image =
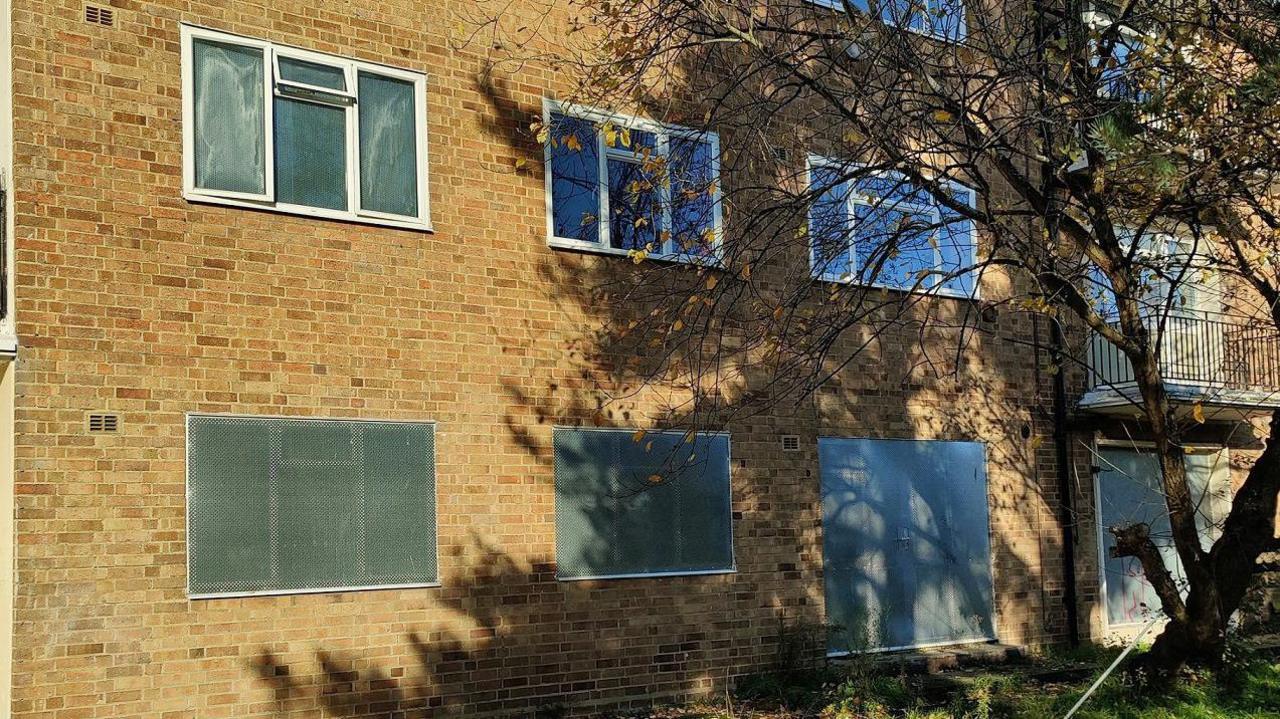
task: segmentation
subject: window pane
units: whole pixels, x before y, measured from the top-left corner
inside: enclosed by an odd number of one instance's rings
[[[414,85],[408,82],[360,72],[358,101],[361,209],[414,217],[418,216],[418,201]]]
[[[976,294],[978,273],[976,267],[976,235],[974,222],[941,203],[936,203],[944,226],[936,233],[940,244],[939,251],[942,269],[952,276],[943,278],[942,286],[949,291],[971,297]],[[974,207],[974,192],[966,188],[956,188],[949,194],[969,207]]]
[[[282,56],[278,56],[278,62],[281,79],[308,85],[333,89],[341,91],[346,91],[346,83],[344,69]]]
[[[653,573],[728,570],[733,567],[729,490],[728,437],[721,435],[700,435],[685,443],[682,433],[650,432],[637,442],[631,430],[591,430],[557,429],[554,433],[558,577],[569,578]]]
[[[193,40],[193,142],[195,186],[201,189],[256,194],[266,193],[266,167],[263,50],[201,40]]]
[[[928,9],[921,12],[921,22],[924,30],[939,37],[955,41],[962,39],[965,35],[965,9],[962,0],[932,0],[928,5]]]
[[[610,158],[607,163],[609,187],[610,243],[613,248],[640,249],[650,244],[655,251],[662,249],[657,244],[661,213],[658,178],[652,169],[641,163]]]
[[[222,417],[192,417],[189,426],[189,588],[196,595],[432,583],[437,579],[435,525],[433,428],[430,424]]]
[[[854,229],[848,211],[849,186],[842,180],[840,171],[834,168],[815,166],[810,168],[810,191],[814,197],[809,213],[809,230],[812,246],[814,275],[830,279],[840,280],[849,278],[852,270],[850,247]]]
[[[321,105],[287,98],[277,97],[274,106],[275,121],[276,193],[277,202],[341,210],[348,209],[346,181],[346,112],[344,108]]]
[[[675,252],[709,257],[714,250],[715,200],[713,144],[703,139],[675,136],[669,142],[669,170],[671,178],[671,231]]]
[[[552,175],[552,197],[553,231],[555,237],[591,242],[599,242],[600,187],[597,135],[593,124],[587,121],[562,115],[552,115],[549,137],[550,171]]]
[[[937,230],[932,216],[894,207],[893,202],[886,200],[873,207],[860,204],[856,207],[857,223],[856,227],[861,276],[864,281],[900,288],[929,287],[935,282],[933,277],[921,279],[921,271],[934,269],[938,264],[933,244],[937,242]]]
[[[973,296],[976,289],[975,252],[972,221],[952,221],[936,232],[938,239],[942,270],[949,274],[942,281],[942,287],[950,291],[967,296]]]

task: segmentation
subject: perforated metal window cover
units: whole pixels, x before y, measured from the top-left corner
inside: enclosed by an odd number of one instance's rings
[[[556,532],[557,580],[563,582],[606,580],[643,579],[671,577],[723,575],[736,573],[736,555],[734,549],[732,529],[732,514],[731,461],[729,432],[707,432],[697,433],[698,439],[716,438],[724,441],[723,459],[725,523],[728,560],[725,566],[709,568],[697,568],[627,572],[609,572],[574,574],[566,574],[562,560],[565,554],[563,524],[566,508],[561,499],[560,466],[560,453],[556,440],[575,433],[604,433],[618,435],[623,442],[632,443],[636,428],[609,428],[558,426],[553,429],[553,442],[556,466]],[[649,438],[661,437],[682,438],[686,433],[681,431],[645,430],[645,436]]]
[[[277,416],[188,413],[187,418],[187,538],[188,598],[193,600],[258,596],[287,595],[392,589],[439,587],[438,573],[439,563],[437,532],[438,489],[435,480],[435,423],[430,421],[412,421],[340,418],[308,418]],[[270,426],[326,426],[332,429],[345,427],[353,431],[352,440],[355,444],[355,429],[360,428],[360,443],[364,438],[364,428],[396,426],[426,431],[421,445],[424,483],[423,490],[423,547],[428,550],[419,557],[427,571],[420,571],[417,576],[380,576],[391,581],[335,583],[316,582],[305,585],[254,586],[253,580],[223,581],[217,586],[203,586],[196,580],[194,567],[199,548],[193,538],[193,529],[201,524],[196,519],[199,509],[193,486],[193,468],[198,451],[196,429],[201,424],[220,424],[256,429],[264,435],[271,435]],[[262,468],[269,476],[277,472],[282,453],[278,440],[269,440],[273,445],[269,466]],[[366,513],[360,519],[363,530],[367,533],[369,520],[377,518]],[[272,499],[268,511],[278,512],[278,502]],[[321,462],[305,462],[308,466],[319,467]],[[278,562],[279,554],[274,550],[274,561]],[[274,535],[279,527],[267,529]],[[269,497],[272,488],[266,490]]]

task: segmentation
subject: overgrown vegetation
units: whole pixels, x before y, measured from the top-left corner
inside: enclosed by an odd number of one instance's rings
[[[719,701],[670,710],[660,716],[712,719],[796,719],[812,717],[819,719],[1038,719],[1064,716],[1115,653],[1110,650],[1090,650],[1082,653],[1047,657],[1025,666],[930,676],[887,675],[876,671],[870,662],[854,662],[844,667],[815,669],[807,673],[769,674],[742,678],[732,696]],[[1120,675],[1108,679],[1076,716],[1085,719],[1257,719],[1280,716],[1280,663],[1250,655],[1238,655],[1235,663],[1217,672],[1203,671],[1188,672],[1171,688],[1158,693],[1139,691]],[[1091,670],[1067,680],[1051,670],[1078,664],[1085,659]]]

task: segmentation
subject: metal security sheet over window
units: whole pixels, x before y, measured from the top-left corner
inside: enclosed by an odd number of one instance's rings
[[[828,633],[829,653],[838,654],[990,640],[995,638],[985,447],[973,442],[822,438],[818,440],[822,493],[825,596],[828,623],[836,627]]]
[[[194,598],[235,595],[430,585],[437,582],[434,426],[429,423],[280,419],[193,415],[188,420],[188,592]]]
[[[1161,603],[1136,557],[1113,557],[1116,541],[1109,528],[1144,523],[1149,526],[1151,537],[1177,584],[1184,590],[1187,585],[1185,573],[1173,543],[1167,507],[1161,485],[1159,461],[1155,453],[1129,448],[1101,447],[1095,457],[1099,470],[1097,476],[1097,502],[1100,557],[1108,627],[1119,627],[1144,623],[1155,613],[1161,611]],[[1231,508],[1229,451],[1188,448],[1184,461],[1196,514],[1195,518],[1203,549],[1207,551],[1220,534],[1222,520]]]
[[[976,243],[974,223],[934,198],[928,191],[914,186],[901,176],[893,173],[870,174],[850,165],[812,156],[809,167],[811,264],[814,276],[825,280],[856,283],[963,297],[977,296]],[[958,202],[972,207],[975,199],[973,190],[950,182],[947,187]]]
[[[183,30],[184,192],[189,199],[417,229],[428,229],[426,166],[425,75],[185,26]]]
[[[849,0],[848,5],[866,15],[879,16],[885,24],[955,42],[965,39],[967,32],[964,3],[958,0],[874,0]],[[839,10],[846,10],[845,0],[810,0],[816,4]]]
[[[641,436],[632,430],[609,430],[558,428],[554,430],[557,576],[561,579],[610,578],[656,575],[723,573],[734,570],[731,521],[728,435],[699,433],[689,440],[683,432],[648,432]]]
[[[618,253],[641,251],[655,256],[692,261],[715,261],[721,225],[718,154],[718,139],[715,135],[546,102],[543,135],[545,144],[549,242],[554,246]]]

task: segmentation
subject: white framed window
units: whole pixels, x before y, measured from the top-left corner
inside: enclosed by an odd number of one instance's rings
[[[1095,36],[1090,38],[1091,57],[1091,66],[1100,67],[1100,85],[1097,93],[1103,97],[1132,102],[1142,102],[1150,99],[1150,93],[1140,87],[1140,76],[1143,69],[1140,57],[1146,43],[1142,32],[1127,25],[1116,25],[1105,9],[1095,8],[1085,12],[1082,19],[1085,25],[1095,34],[1105,33],[1115,27],[1114,39],[1108,61],[1102,61],[1100,40]]]
[[[1131,227],[1117,226],[1115,232],[1121,248],[1132,252],[1139,286],[1135,288],[1140,311],[1153,318],[1162,317],[1167,311],[1170,316],[1189,318],[1221,314],[1223,304],[1223,290],[1217,273],[1210,271],[1214,264],[1188,232],[1150,229],[1141,236]],[[1113,319],[1119,317],[1116,298],[1109,279],[1096,265],[1090,265],[1085,280],[1086,290],[1095,308],[1104,318]]]
[[[659,258],[712,263],[718,262],[722,232],[718,135],[546,100],[544,104],[544,142],[548,243],[556,247],[626,255],[640,250]]]
[[[426,78],[424,74],[275,44],[183,24],[182,31],[184,197],[190,200],[270,210],[318,217],[425,230],[430,230],[427,172]]]
[[[963,0],[882,0],[878,3],[871,0],[852,0],[851,5],[857,10],[870,16],[878,16],[885,24],[952,42],[962,42],[967,36],[967,22]],[[843,0],[809,0],[813,3],[841,11],[846,9]]]
[[[914,186],[902,174],[886,172],[855,171],[856,165],[811,155],[808,164],[810,261],[813,277],[825,280],[923,292],[956,297],[977,298],[978,292],[975,224],[935,199],[927,190]],[[973,189],[948,181],[952,196],[972,208],[977,198]]]

